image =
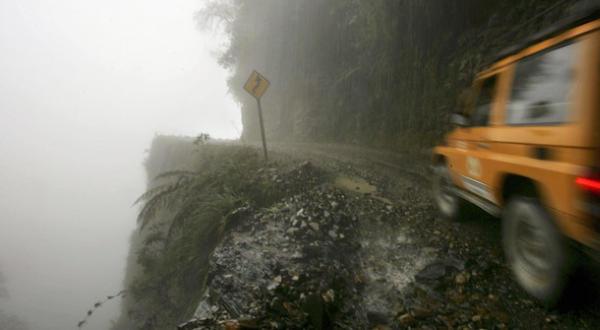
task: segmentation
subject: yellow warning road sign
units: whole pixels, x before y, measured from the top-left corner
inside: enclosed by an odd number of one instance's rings
[[[245,84],[244,89],[250,94],[254,96],[257,102],[257,107],[258,111],[261,134],[264,154],[265,161],[268,161],[268,156],[265,133],[263,120],[262,113],[261,98],[268,88],[270,83],[267,79],[255,70],[254,70]]]
[[[244,88],[249,94],[253,95],[257,99],[261,97],[266,91],[270,85],[270,82],[266,78],[256,71],[254,70],[245,84]]]

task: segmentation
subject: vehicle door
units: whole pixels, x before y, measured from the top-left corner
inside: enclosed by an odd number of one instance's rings
[[[493,166],[492,159],[491,143],[488,137],[491,127],[494,110],[498,106],[499,73],[478,79],[474,87],[475,93],[473,105],[470,109],[469,120],[469,127],[465,129],[465,133],[464,137],[467,145],[467,149],[461,174],[462,185],[468,191],[489,201],[495,202],[490,186],[492,179],[491,167]]]

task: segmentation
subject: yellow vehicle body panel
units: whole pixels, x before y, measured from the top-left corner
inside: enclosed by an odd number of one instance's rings
[[[503,186],[507,176],[520,176],[535,182],[542,202],[554,217],[560,230],[567,236],[589,247],[600,250],[600,240],[597,228],[599,219],[593,218],[581,210],[580,202],[583,197],[581,189],[575,184],[575,178],[585,175],[591,167],[600,165],[600,36],[600,19],[574,28],[524,49],[499,61],[478,75],[473,85],[475,95],[479,92],[485,79],[496,77],[489,117],[489,125],[480,127],[458,127],[447,135],[445,143],[433,149],[436,159],[444,158],[454,182],[458,187],[472,192],[502,208],[505,204]],[[573,65],[574,79],[571,100],[568,106],[568,117],[565,123],[548,125],[506,125],[507,107],[511,94],[516,67],[523,58],[545,51],[565,42],[577,43],[577,54]],[[463,110],[469,116],[474,110],[472,105]]]

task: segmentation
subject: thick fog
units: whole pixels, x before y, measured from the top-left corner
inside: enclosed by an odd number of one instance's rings
[[[5,276],[10,299],[0,299],[0,309],[16,314],[28,322],[32,329],[73,329],[94,301],[121,290],[129,236],[134,227],[137,208],[130,205],[144,189],[143,158],[155,133],[194,135],[202,131],[221,138],[236,138],[241,127],[239,110],[227,92],[225,71],[218,66],[212,53],[223,41],[219,36],[198,31],[193,16],[203,5],[202,1],[118,0],[87,1],[1,0],[0,5],[0,270]],[[119,301],[112,301],[92,317],[85,329],[108,329],[111,319],[116,319]]]

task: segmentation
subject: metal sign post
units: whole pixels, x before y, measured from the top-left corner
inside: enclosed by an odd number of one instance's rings
[[[262,110],[260,98],[256,98],[257,101],[258,111],[260,126],[261,135],[263,148],[265,162],[269,161],[268,160],[268,155],[266,141],[264,126],[263,121]]]
[[[249,78],[245,84],[244,89],[256,99],[258,111],[261,134],[263,148],[264,154],[265,162],[268,161],[268,156],[264,126],[262,113],[261,98],[271,84],[266,78],[256,71],[253,71]]]

